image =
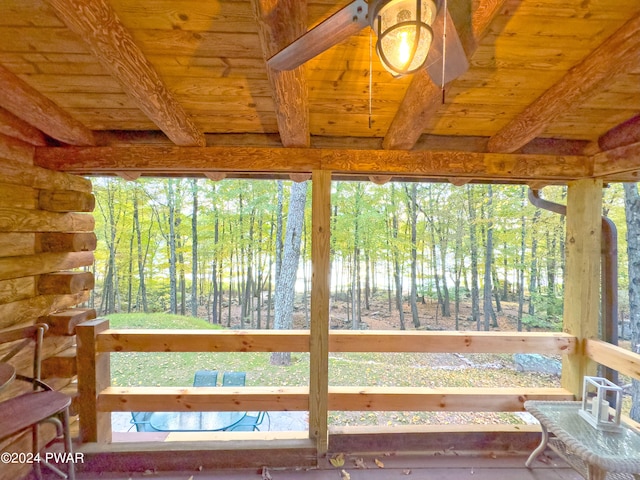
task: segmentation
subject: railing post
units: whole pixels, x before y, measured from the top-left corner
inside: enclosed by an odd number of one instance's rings
[[[598,338],[598,329],[600,310],[600,285],[602,190],[602,180],[594,179],[585,179],[569,183],[567,200],[566,231],[566,271],[565,278],[563,331],[577,337],[578,347],[575,352],[564,357],[561,382],[563,387],[571,392],[579,399],[582,394],[583,376],[595,374],[595,364],[586,357],[584,351],[585,339]]]
[[[326,453],[328,448],[328,358],[329,324],[330,264],[330,224],[331,202],[331,171],[313,171],[312,176],[312,280],[311,303],[310,346],[309,429],[310,438],[316,439],[317,455],[322,455]]]
[[[97,408],[97,400],[99,392],[110,385],[110,352],[101,353],[97,351],[96,339],[98,334],[109,328],[109,323],[107,319],[100,318],[81,323],[76,327],[79,406],[80,438],[81,442],[93,442],[106,443],[111,442],[112,435],[111,426],[111,412],[99,412]]]

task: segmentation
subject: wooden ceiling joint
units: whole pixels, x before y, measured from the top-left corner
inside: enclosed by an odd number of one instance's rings
[[[307,87],[304,72],[304,67],[300,66],[288,71],[278,71],[266,65],[267,73],[271,87],[275,107],[277,122],[282,144],[286,147],[308,147],[310,143],[310,124]],[[260,41],[265,62],[284,47],[306,32],[306,3],[298,0],[251,0],[257,24]]]
[[[552,86],[492,137],[488,143],[488,151],[507,153],[515,151],[542,133],[545,129],[556,117],[589,98],[600,88],[611,83],[621,75],[640,65],[640,15],[635,15],[579,63],[569,70],[562,79]]]
[[[383,141],[383,149],[412,149],[425,129],[428,122],[432,119],[442,102],[442,86],[436,85],[424,68],[415,73],[400,105],[392,121]],[[499,12],[506,0],[481,0],[473,3],[477,6],[472,13],[469,25],[458,25],[458,33],[468,59],[472,56],[476,49],[479,42],[484,35],[493,19]]]
[[[175,144],[185,146],[205,146],[204,136],[186,113],[182,106],[169,91],[156,71],[137,45],[130,34],[106,0],[96,0],[88,2],[81,0],[47,0],[48,4],[53,8],[57,16],[75,33],[81,38],[105,70],[120,83],[121,87],[133,101]]]

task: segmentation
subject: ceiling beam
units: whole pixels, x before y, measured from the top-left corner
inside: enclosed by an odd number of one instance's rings
[[[594,165],[594,176],[599,177],[607,177],[608,182],[615,175],[622,175],[640,171],[640,140],[638,142],[626,145],[593,155]]]
[[[52,101],[43,95],[14,74],[0,65],[0,105],[14,115],[33,127],[62,142],[73,145],[94,145],[93,132]]]
[[[640,142],[640,114],[639,114],[613,128],[599,138],[597,143],[600,150],[603,151],[609,150],[634,143]]]
[[[20,140],[35,146],[43,146],[47,145],[46,137],[41,131],[3,108],[0,108],[0,133]]]
[[[59,18],[82,39],[106,71],[110,73],[120,84],[122,88],[135,103],[175,144],[185,146],[205,146],[204,136],[188,116],[181,105],[168,90],[154,68],[144,55],[106,0],[47,0]]]
[[[442,103],[442,87],[433,82],[426,69],[422,69],[415,73],[383,141],[383,149],[412,149],[432,118]],[[484,35],[492,21],[502,7],[506,0],[481,0],[472,4],[477,4],[476,8],[472,13],[470,25],[459,25],[458,33],[468,59],[472,56],[476,49],[480,40]]]
[[[640,14],[626,22],[626,23],[578,64],[570,69],[562,79],[551,87],[489,140],[488,149],[493,152],[513,152],[541,134],[556,117],[593,95],[593,92],[604,85],[612,83],[618,76],[627,72],[640,64]]]
[[[272,68],[267,63],[266,67],[274,101],[277,121],[282,144],[287,147],[307,147],[310,143],[310,136],[308,94],[303,66],[287,71],[278,71]],[[307,25],[306,2],[298,0],[251,0],[258,27],[258,31],[265,61],[306,32]]]
[[[134,146],[130,147],[54,148],[36,148],[35,162],[37,166],[83,175],[120,175],[128,171],[151,175],[201,176],[213,172],[264,174],[279,174],[306,173],[316,170],[331,170],[335,175],[393,176],[412,176],[422,178],[455,178],[496,183],[525,183],[536,180],[547,180],[553,183],[563,183],[567,181],[592,176],[592,167],[587,156],[572,156],[513,154],[499,154],[451,151],[360,150],[356,149],[339,150],[314,148],[224,147],[182,148],[173,146]]]

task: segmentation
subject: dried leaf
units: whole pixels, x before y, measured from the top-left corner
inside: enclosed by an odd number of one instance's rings
[[[403,469],[402,473],[405,475],[410,475],[412,472],[412,470],[410,469]]]
[[[378,468],[384,468],[384,463],[378,459],[376,458],[375,457],[374,461]]]
[[[341,476],[342,480],[349,480],[351,479],[350,474],[343,469],[342,471],[341,469]]]
[[[339,467],[344,466],[345,461],[344,454],[345,453],[340,453],[329,459],[330,463],[335,467]]]
[[[262,480],[272,480],[272,477],[270,473],[267,468],[268,467],[263,467],[262,472]]]
[[[354,460],[355,466],[356,468],[361,469],[365,469],[367,468],[363,458],[358,458]]]

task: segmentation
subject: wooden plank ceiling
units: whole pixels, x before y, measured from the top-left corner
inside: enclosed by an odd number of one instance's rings
[[[441,88],[424,72],[394,80],[371,51],[372,35],[368,27],[294,70],[282,72],[268,69],[264,61],[316,24],[349,3],[345,0],[227,0],[151,0],[2,0],[0,12],[0,133],[35,145],[38,165],[84,174],[120,174],[132,179],[139,175],[272,176],[308,173],[314,168],[332,169],[339,175],[447,179],[455,183],[475,181],[556,183],[596,175],[611,181],[638,181],[640,152],[640,0],[463,0],[451,11],[471,66],[465,74],[446,85],[443,104]]]

